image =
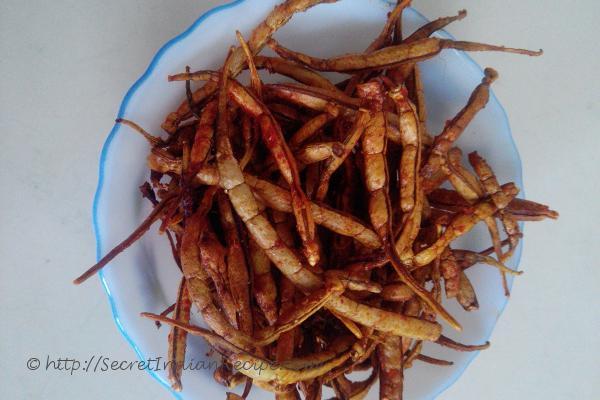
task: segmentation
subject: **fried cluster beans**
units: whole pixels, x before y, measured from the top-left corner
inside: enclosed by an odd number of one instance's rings
[[[466,16],[466,11],[430,22],[403,39],[401,29],[402,12],[411,1],[398,1],[381,30],[364,52],[321,59],[287,49],[271,36],[296,13],[332,0],[288,0],[277,6],[246,40],[239,31],[220,70],[174,71],[169,81],[185,81],[185,100],[161,124],[166,133],[156,137],[126,118],[116,121],[142,134],[151,147],[148,157],[149,181],[139,187],[154,209],[133,233],[74,282],[82,283],[143,235],[156,222],[169,241],[181,278],[174,305],[159,313],[143,312],[144,317],[169,326],[169,378],[174,391],[186,385],[182,374],[188,334],[202,336],[222,358],[222,364],[214,373],[215,380],[225,387],[227,399],[246,398],[254,384],[281,399],[321,399],[324,384],[334,390],[337,399],[363,399],[378,379],[380,399],[401,399],[405,371],[418,361],[444,366],[453,364],[421,353],[426,340],[461,352],[486,349],[490,343],[464,345],[442,334],[441,320],[460,332],[460,321],[443,308],[442,298],[458,302],[467,312],[479,308],[476,292],[465,271],[476,263],[497,268],[505,293],[509,294],[506,276],[521,274],[505,266],[521,239],[518,222],[558,218],[558,214],[542,204],[516,198],[519,189],[511,182],[501,184],[482,154],[469,153],[467,167],[457,141],[472,119],[486,106],[497,72],[489,67],[464,106],[435,137],[426,128],[426,108],[418,63],[449,48],[466,51],[497,51],[537,56],[540,52],[430,37],[434,32]],[[452,243],[481,222],[489,229],[491,247],[480,252],[455,248]],[[263,84],[260,71],[286,76],[299,83]],[[333,83],[316,71],[334,71],[348,74],[348,79]],[[363,381],[350,381],[350,372],[369,369],[370,375]],[[210,329],[194,326],[190,321],[192,314],[199,312]],[[250,84],[246,86],[235,79],[242,70],[249,70]],[[271,47],[280,57],[259,55],[265,44]],[[228,391],[243,385],[241,396]]]

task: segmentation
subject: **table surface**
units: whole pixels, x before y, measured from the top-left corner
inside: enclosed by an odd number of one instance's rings
[[[0,398],[10,399],[102,399],[111,398],[168,399],[172,397],[142,371],[71,374],[45,368],[47,359],[70,358],[85,360],[97,354],[114,360],[135,360],[134,354],[116,328],[99,281],[95,278],[78,288],[69,282],[94,260],[95,248],[90,212],[96,183],[99,152],[125,92],[144,70],[159,46],[189,26],[202,12],[224,1],[178,0],[29,1],[3,0],[0,4],[0,181],[4,185],[0,197],[0,321]],[[599,29],[600,3],[592,0],[572,2],[553,0],[544,2],[509,0],[439,2],[435,0],[419,0],[413,6],[430,18],[454,13],[461,8],[469,9],[469,18],[448,28],[457,38],[546,50],[541,59],[518,59],[500,54],[473,54],[480,65],[496,67],[502,76],[493,89],[508,112],[514,136],[523,160],[524,178],[528,198],[547,201],[562,214],[560,220],[528,224],[521,267],[527,272],[516,280],[510,302],[492,337],[492,347],[478,356],[459,381],[438,398],[443,399],[592,399],[600,393],[598,288],[600,277],[597,224],[600,220],[598,159],[600,119],[599,54],[596,39]],[[40,358],[42,365],[36,372],[26,369],[30,357]]]

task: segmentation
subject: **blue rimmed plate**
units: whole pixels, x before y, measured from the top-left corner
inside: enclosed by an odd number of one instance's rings
[[[259,23],[278,1],[274,0],[238,0],[206,12],[186,31],[167,43],[157,54],[144,74],[127,93],[119,111],[119,116],[133,120],[152,132],[160,133],[160,125],[167,113],[177,107],[184,97],[183,83],[167,83],[167,75],[182,71],[187,64],[194,69],[216,68],[221,65],[229,46],[236,43],[234,30],[238,29],[247,37],[254,26]],[[153,230],[104,269],[101,276],[117,326],[141,360],[155,359],[151,375],[170,391],[162,363],[166,361],[168,328],[157,330],[153,322],[139,317],[141,311],[160,312],[173,303],[180,277],[173,263],[167,241]],[[98,185],[93,208],[93,219],[97,242],[97,257],[102,256],[131,232],[150,211],[149,205],[141,199],[138,187],[148,176],[145,160],[149,149],[147,143],[138,136],[121,130],[128,129],[115,125],[102,148]],[[380,30],[391,5],[381,0],[345,0],[335,4],[321,5],[295,17],[275,36],[286,46],[318,56],[328,56],[364,49]],[[465,103],[473,89],[481,81],[482,69],[468,56],[453,50],[447,50],[435,59],[421,63],[428,108],[428,130],[433,133],[439,132],[445,121],[453,116]],[[458,142],[465,153],[477,149],[494,167],[501,182],[513,181],[522,188],[521,165],[504,109],[493,95],[488,105],[475,119]],[[466,343],[483,343],[489,338],[496,322],[506,304],[497,271],[484,267],[476,267],[467,271],[479,295],[480,310],[467,314],[454,302],[447,302],[446,307],[463,324],[464,332],[459,334],[446,327],[445,334]],[[424,350],[425,354],[455,361],[453,366],[443,368],[417,363],[406,374],[405,399],[432,399],[455,382],[477,353],[458,353],[427,343]],[[190,337],[188,341],[188,357],[183,379],[183,391],[174,395],[181,398],[222,398],[224,391],[212,378],[216,361],[206,355],[207,349],[201,339]],[[478,250],[489,246],[489,239],[484,227],[476,227],[458,246]],[[408,9],[404,14],[403,28],[409,33],[428,21],[414,9]],[[508,265],[516,268],[521,252],[520,247]],[[273,398],[268,394],[256,389],[251,398]],[[373,389],[369,398],[377,399],[377,390]],[[196,315],[193,322],[201,324],[201,319]],[[451,37],[442,31],[441,37]]]

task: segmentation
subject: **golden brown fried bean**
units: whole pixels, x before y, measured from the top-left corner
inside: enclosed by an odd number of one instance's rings
[[[422,354],[418,354],[416,357],[417,360],[425,362],[429,364],[431,364],[441,366],[452,366],[454,363],[450,361],[439,359]]]
[[[445,347],[451,348],[458,351],[468,352],[484,350],[490,347],[490,342],[486,342],[481,345],[466,345],[455,341],[445,336],[441,335],[439,339],[435,343]]]
[[[190,171],[198,171],[203,165],[208,155],[213,142],[214,130],[214,123],[216,119],[217,109],[217,101],[211,101],[203,109],[198,122],[190,155]]]
[[[299,62],[313,69],[321,71],[350,72],[374,70],[389,68],[408,63],[412,63],[434,57],[445,49],[453,49],[465,51],[494,51],[536,56],[542,55],[542,51],[533,51],[479,43],[436,38],[427,38],[412,42],[388,47],[366,54],[349,54],[328,59],[321,59],[290,50],[282,46],[273,39],[269,39],[267,43],[280,57]]]
[[[324,77],[300,64],[291,61],[276,57],[255,56],[254,60],[257,68],[266,68],[271,73],[277,73],[286,76],[306,85],[325,89],[333,91],[338,91],[336,86]]]
[[[403,369],[402,338],[397,336],[386,336],[381,344],[377,345],[377,353],[380,366],[380,381],[379,398],[383,400],[402,400],[404,377]]]
[[[249,260],[252,267],[253,275],[253,293],[257,303],[268,321],[269,325],[273,325],[277,319],[278,309],[276,301],[277,295],[277,288],[272,274],[270,261],[264,252],[253,239],[249,238]]]
[[[176,327],[172,327],[168,339],[169,344],[168,351],[168,357],[169,363],[167,373],[172,389],[178,392],[182,390],[181,377],[185,360],[187,332]],[[191,301],[184,277],[181,281],[178,292],[177,301],[175,304],[174,317],[175,319],[184,323],[189,323],[191,306]]]
[[[427,180],[432,179],[439,170],[445,160],[445,154],[449,151],[453,144],[479,111],[485,107],[489,99],[490,86],[498,77],[497,72],[490,68],[486,68],[480,85],[478,85],[471,95],[465,107],[450,121],[446,125],[444,129],[439,135],[434,138],[434,142],[428,159],[421,171],[421,175]]]
[[[217,194],[217,202],[220,214],[221,228],[224,230],[227,241],[227,268],[229,285],[232,297],[236,306],[237,324],[240,330],[248,335],[252,335],[253,324],[250,306],[250,299],[249,286],[250,280],[244,252],[231,205],[228,198],[222,191]]]
[[[262,98],[262,82],[258,74],[257,68],[254,61],[254,57],[248,45],[245,41],[240,31],[236,31],[236,37],[245,56],[248,67],[250,74],[251,87],[255,95],[260,99]]]
[[[158,146],[164,143],[162,139],[149,133],[137,124],[134,122],[127,119],[121,118],[117,118],[114,123],[126,125],[131,128],[135,131],[141,134],[148,142],[152,146]]]
[[[439,324],[405,316],[362,304],[354,301],[346,297],[340,296],[331,299],[327,306],[332,308],[337,313],[363,325],[374,328],[380,331],[411,338],[429,340],[436,340],[442,330]]]

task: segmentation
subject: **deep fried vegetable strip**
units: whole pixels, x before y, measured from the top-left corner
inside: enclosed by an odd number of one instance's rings
[[[250,161],[256,149],[258,143],[258,139],[256,134],[251,120],[247,114],[242,117],[242,133],[244,140],[245,150],[244,154],[240,160],[239,164],[241,169],[244,170]]]
[[[559,215],[555,210],[550,210],[548,206],[528,200],[514,198],[505,209],[505,213],[509,213],[514,219],[521,221],[531,220],[538,221],[546,218],[557,219]],[[455,191],[439,188],[433,191],[429,194],[429,198],[432,205],[446,209],[452,212],[459,212],[469,207],[469,203]],[[454,149],[447,154],[450,155]]]
[[[430,364],[441,366],[452,366],[455,362],[435,358],[421,354],[416,355],[416,359]]]
[[[269,325],[273,325],[277,319],[278,309],[276,301],[277,295],[277,288],[271,272],[271,268],[270,261],[262,249],[256,243],[254,239],[249,238],[249,258],[253,273],[253,287],[255,300],[267,319]]]
[[[368,306],[354,301],[346,297],[340,296],[331,299],[327,305],[331,307],[339,314],[361,324],[369,327],[373,327],[380,331],[394,334],[400,336],[418,339],[429,340],[436,340],[442,330],[439,324],[401,315],[377,308]]]
[[[111,261],[118,255],[125,250],[139,239],[150,229],[151,225],[159,219],[168,207],[172,204],[175,197],[175,194],[170,194],[161,201],[146,218],[129,236],[116,246],[85,272],[73,281],[74,284],[81,284],[96,273]]]
[[[135,131],[141,134],[148,142],[152,146],[156,146],[160,145],[164,143],[162,139],[149,133],[140,126],[134,122],[130,120],[122,118],[117,118],[114,123],[126,125],[131,128]]]
[[[217,109],[217,101],[210,101],[202,111],[199,121],[197,125],[193,143],[190,155],[190,171],[198,171],[203,165],[208,155],[213,142],[214,130],[214,123],[216,119]]]
[[[551,209],[546,205],[523,199],[515,198],[509,204],[505,210],[510,213],[513,218],[520,220],[540,220],[545,218],[558,219],[559,213]]]
[[[289,330],[282,333],[277,341],[275,348],[275,360],[278,362],[282,362],[288,360],[293,357],[295,344],[296,330]],[[289,312],[293,309],[293,303],[295,292],[295,288],[293,283],[285,277],[281,277],[280,282],[281,293],[280,304],[280,315],[284,313]]]
[[[325,110],[329,103],[334,103],[349,108],[358,108],[360,104],[358,99],[348,96],[343,93],[328,90],[315,87],[311,87],[303,85],[290,83],[274,84],[265,85],[265,88],[269,94],[281,99],[297,104],[301,106],[317,110]]]
[[[160,321],[167,324],[181,328],[192,334],[203,338],[217,351],[224,356],[228,356],[233,353],[239,353],[248,351],[230,342],[221,335],[203,328],[186,324],[170,318],[151,313],[143,312],[139,314],[145,318],[156,321]]]
[[[276,57],[255,56],[254,58],[255,64],[257,68],[266,68],[271,73],[277,73],[286,76],[306,85],[313,87],[317,87],[333,91],[338,91],[337,87],[323,76],[311,70],[300,64],[291,61]]]
[[[169,336],[169,342],[168,355],[169,363],[167,372],[172,389],[178,392],[182,390],[181,377],[185,360],[187,332],[176,327],[172,327]],[[179,287],[177,300],[174,312],[174,319],[185,323],[189,323],[191,306],[191,301],[187,287],[184,279],[182,279]]]
[[[241,243],[238,230],[229,200],[224,193],[220,192],[217,195],[217,201],[220,213],[221,225],[225,233],[227,240],[227,257],[229,285],[231,293],[236,305],[238,326],[246,335],[251,335],[253,327],[252,315],[250,307],[249,278],[248,268],[246,264],[245,255]]]
[[[436,38],[427,38],[412,42],[388,47],[366,54],[349,54],[327,59],[321,59],[290,50],[282,46],[273,39],[268,40],[267,44],[281,57],[302,63],[313,69],[321,71],[348,72],[364,71],[390,68],[407,63],[412,63],[434,57],[445,49],[453,49],[465,51],[494,51],[536,56],[542,55],[542,51],[534,51],[479,43]]]
[[[488,341],[481,345],[466,345],[455,341],[443,335],[442,334],[438,340],[435,343],[445,347],[451,348],[458,351],[468,352],[484,350],[490,347],[490,342]]]
[[[238,328],[237,310],[236,303],[233,298],[232,290],[229,284],[229,277],[228,266],[226,262],[226,251],[215,235],[211,230],[207,230],[200,235],[198,244],[201,263],[207,275],[213,282],[219,303],[228,321],[234,328]]]
[[[386,336],[381,344],[377,345],[377,353],[380,365],[380,381],[379,398],[383,400],[401,400],[403,397],[403,384],[404,378],[403,369],[402,338],[397,336]]]
[[[262,98],[262,82],[258,74],[257,68],[255,64],[253,55],[250,49],[242,36],[241,32],[236,31],[236,37],[245,56],[246,60],[250,73],[250,79],[251,87],[255,95],[260,99]]]
[[[467,10],[461,10],[454,16],[441,17],[424,25],[415,31],[405,39],[405,42],[411,42],[423,39],[428,37],[435,32],[445,27],[454,21],[461,20],[467,16]]]
[[[444,161],[445,155],[467,126],[473,119],[478,112],[485,107],[489,99],[489,95],[490,85],[497,79],[498,75],[496,71],[490,68],[486,68],[480,85],[477,86],[471,95],[465,107],[450,121],[446,125],[444,129],[439,135],[435,137],[429,158],[421,171],[421,175],[426,179],[431,179],[438,171]]]

